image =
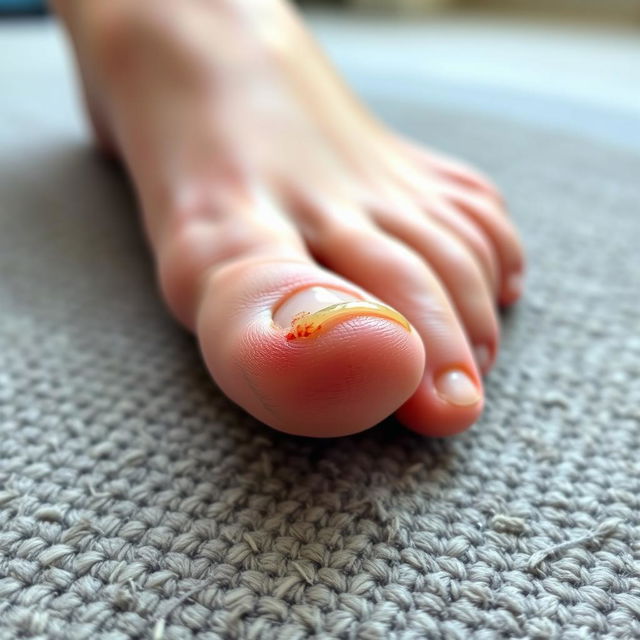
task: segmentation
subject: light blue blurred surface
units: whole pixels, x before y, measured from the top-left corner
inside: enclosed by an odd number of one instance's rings
[[[636,25],[608,25],[529,21],[525,19],[461,13],[434,17],[427,20],[387,21],[359,16],[346,18],[329,13],[313,15],[312,25],[353,88],[364,98],[372,101],[440,108],[488,115],[573,135],[584,136],[627,149],[640,150],[640,31]]]
[[[570,28],[519,23],[483,22],[451,18],[411,24],[395,25],[360,17],[347,19],[333,14],[312,14],[311,23],[338,66],[362,97],[377,104],[405,103],[475,112],[590,138],[636,151],[640,148],[640,39],[637,31],[623,28]],[[37,127],[53,128],[60,135],[70,134],[88,136],[75,96],[74,81],[61,34],[53,20],[0,21],[0,83],[3,102],[27,133]],[[42,103],[43,87],[50,100]],[[0,128],[17,124],[5,121]]]

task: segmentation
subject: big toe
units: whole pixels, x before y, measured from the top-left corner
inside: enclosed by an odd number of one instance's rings
[[[309,262],[256,259],[235,262],[212,272],[204,287],[197,315],[196,328],[205,361],[216,383],[235,402],[261,421],[279,430],[298,435],[332,437],[356,433],[374,425],[392,413],[413,395],[423,376],[425,359],[423,343],[415,330],[403,316],[353,284]]]

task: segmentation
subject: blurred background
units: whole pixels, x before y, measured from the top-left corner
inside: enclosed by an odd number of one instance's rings
[[[528,14],[548,17],[558,16],[625,21],[630,20],[640,22],[640,0],[323,0],[296,0],[297,4],[308,6],[328,6],[340,10],[358,10],[419,15],[436,11],[451,10],[467,10],[501,12],[524,12]],[[42,13],[46,11],[46,2],[42,0],[0,0],[0,11],[6,14],[23,12]]]
[[[408,14],[424,14],[429,12],[447,10],[468,10],[502,12],[524,12],[530,15],[547,16],[576,16],[582,18],[617,20],[640,20],[640,3],[636,0],[328,0],[324,3],[314,2],[304,2],[300,4],[323,4],[341,8],[353,8],[383,12],[396,12]]]
[[[575,132],[619,145],[640,150],[640,0],[328,0],[324,2],[299,0],[309,24],[355,90],[379,111],[378,105],[392,101],[438,108],[456,108],[542,125],[568,133]],[[15,56],[15,64],[5,59],[6,68],[28,65],[29,58],[36,67],[43,59],[37,52],[46,39],[60,39],[48,16],[43,19],[14,18],[18,16],[45,16],[45,3],[39,0],[0,0],[0,16],[9,17],[0,24],[0,46],[11,43],[6,55]],[[60,48],[60,43],[48,50],[51,55]]]

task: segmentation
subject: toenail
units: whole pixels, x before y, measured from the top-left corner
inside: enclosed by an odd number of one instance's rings
[[[317,335],[320,330],[328,328],[340,321],[350,317],[359,316],[373,316],[385,318],[403,326],[406,330],[410,331],[410,324],[403,315],[393,309],[379,303],[364,300],[340,290],[319,286],[312,286],[296,292],[284,300],[276,310],[273,315],[274,322],[282,327],[290,327],[286,337],[289,340]]]
[[[522,290],[523,286],[523,275],[520,273],[515,273],[508,277],[507,284],[507,290],[509,295],[514,297],[519,296]]]
[[[489,348],[485,345],[475,345],[473,349],[475,360],[478,367],[483,372],[487,370],[490,365],[491,361],[491,353]]]
[[[481,394],[477,387],[468,375],[460,369],[452,369],[441,374],[435,381],[435,386],[438,393],[442,398],[451,404],[459,406],[468,406],[476,404],[481,398]]]

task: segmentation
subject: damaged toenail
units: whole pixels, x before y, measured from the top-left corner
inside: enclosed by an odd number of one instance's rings
[[[507,289],[509,296],[515,297],[519,296],[522,290],[523,286],[523,273],[515,273],[508,277],[507,284]]]
[[[489,348],[485,345],[475,345],[473,349],[475,361],[479,369],[483,372],[487,370],[490,365],[491,361],[491,353]]]
[[[451,404],[458,406],[470,406],[476,404],[481,398],[481,393],[470,377],[464,371],[457,369],[452,369],[441,374],[435,381],[435,386],[438,393],[442,398]]]
[[[347,318],[357,316],[374,316],[384,318],[396,322],[410,332],[410,324],[403,315],[393,309],[379,303],[364,300],[340,290],[319,286],[313,286],[296,292],[290,296],[278,307],[273,316],[274,322],[282,327],[288,327],[287,340],[318,335],[321,330],[328,328]]]

